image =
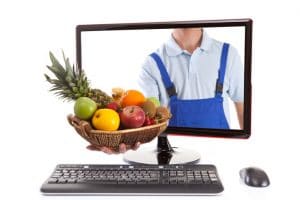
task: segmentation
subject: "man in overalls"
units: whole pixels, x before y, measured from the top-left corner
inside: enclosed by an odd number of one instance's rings
[[[142,68],[139,79],[139,84],[142,89],[145,96],[158,98],[163,106],[168,106],[173,116],[170,120],[169,126],[225,129],[230,129],[229,107],[228,102],[229,98],[234,102],[236,109],[240,127],[243,128],[243,112],[244,90],[244,68],[236,49],[228,44],[220,42],[209,37],[207,33],[201,28],[187,28],[183,29],[175,29],[172,34],[169,40],[147,58]]]

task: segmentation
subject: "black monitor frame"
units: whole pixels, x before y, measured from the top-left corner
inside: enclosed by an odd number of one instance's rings
[[[245,19],[233,19],[211,20],[180,21],[158,22],[127,23],[99,24],[94,24],[78,25],[76,28],[76,52],[77,68],[80,72],[82,68],[82,62],[81,33],[88,31],[120,30],[127,30],[150,29],[164,29],[200,27],[220,27],[243,26],[245,27],[245,44],[244,71],[245,69],[244,78],[244,130],[237,130],[233,129],[229,130],[221,129],[206,129],[204,128],[200,129],[190,128],[168,127],[165,132],[168,134],[198,136],[202,136],[228,138],[249,138],[251,134],[251,88],[252,90],[251,81],[251,70],[252,48],[252,19]]]

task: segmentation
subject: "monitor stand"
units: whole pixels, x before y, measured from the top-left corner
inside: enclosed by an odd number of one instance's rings
[[[171,146],[165,133],[163,133],[158,136],[157,148],[156,150],[152,149],[145,149],[141,148],[135,151],[129,151],[124,154],[124,161],[130,164],[157,164],[161,165],[174,164],[195,164],[199,162],[200,158],[200,154],[197,152],[192,150],[174,147]]]

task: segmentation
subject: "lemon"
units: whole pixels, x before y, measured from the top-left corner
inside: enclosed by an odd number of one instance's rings
[[[109,131],[113,131],[118,130],[120,123],[120,119],[119,114],[115,111],[111,109],[106,109],[98,109],[94,114],[92,119],[92,123],[95,128],[99,130]]]

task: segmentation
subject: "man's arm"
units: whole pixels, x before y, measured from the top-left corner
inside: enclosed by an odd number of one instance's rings
[[[242,63],[241,59],[236,49],[232,46],[230,46],[229,63],[229,90],[228,92],[229,96],[234,103],[236,108],[237,117],[239,122],[240,128],[243,129],[244,125],[244,67]]]
[[[244,119],[243,121],[244,117],[244,102],[235,102],[235,105],[237,113],[239,124],[241,129],[243,129],[244,125]]]
[[[158,100],[160,97],[159,91],[158,87],[156,77],[160,75],[159,70],[156,74],[153,69],[157,69],[156,65],[152,59],[153,58],[148,57],[145,62],[141,68],[137,82],[139,87],[139,88],[146,97],[156,97]]]

